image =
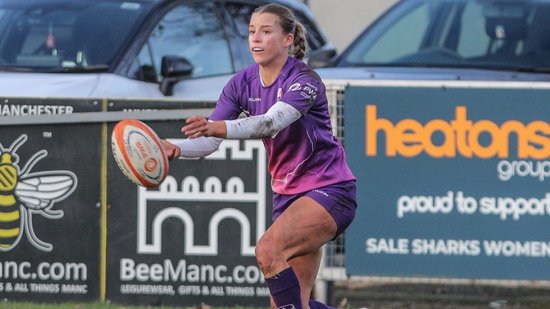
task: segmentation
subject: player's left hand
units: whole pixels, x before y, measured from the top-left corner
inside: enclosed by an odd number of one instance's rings
[[[224,121],[209,121],[203,117],[199,116],[193,116],[186,119],[186,125],[183,126],[181,130],[185,135],[192,139],[204,136],[205,137],[218,137],[225,138],[227,133],[226,127]]]

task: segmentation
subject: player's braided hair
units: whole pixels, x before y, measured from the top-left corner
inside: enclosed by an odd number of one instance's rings
[[[279,22],[282,28],[284,33],[291,33],[294,35],[294,39],[293,44],[290,48],[289,53],[299,60],[301,60],[305,57],[307,48],[306,33],[306,29],[300,22],[296,20],[294,13],[286,7],[278,4],[269,4],[258,7],[253,13],[270,13],[275,15],[279,17]]]

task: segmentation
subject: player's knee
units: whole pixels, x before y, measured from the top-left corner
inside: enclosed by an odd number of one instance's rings
[[[272,258],[270,252],[269,246],[266,242],[261,239],[260,239],[257,244],[255,248],[255,254],[258,265],[260,269],[264,274],[269,273],[269,269],[271,264],[272,264]]]
[[[257,262],[260,269],[264,275],[268,275],[273,271],[274,263],[277,258],[277,254],[276,249],[270,241],[265,239],[266,238],[261,238],[258,242],[255,249],[255,253]]]

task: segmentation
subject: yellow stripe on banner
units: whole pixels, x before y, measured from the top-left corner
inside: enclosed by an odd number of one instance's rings
[[[10,229],[0,229],[0,237],[3,238],[8,238],[17,236],[20,232],[20,228],[14,228]]]
[[[107,123],[103,122],[101,126],[102,128],[102,138],[101,171],[101,208],[100,245],[100,302],[104,304],[106,296],[106,274],[107,252],[107,156],[108,140]],[[103,104],[102,106],[103,112],[108,112],[108,100],[103,98]]]
[[[20,212],[19,210],[15,210],[10,212],[0,213],[0,222],[10,222],[18,220],[20,217]]]
[[[0,195],[0,206],[11,206],[15,204],[16,203],[15,196],[12,194],[8,195]]]

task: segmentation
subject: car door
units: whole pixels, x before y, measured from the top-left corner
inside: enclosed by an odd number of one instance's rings
[[[173,89],[173,98],[204,100],[216,100],[223,86],[235,71],[224,25],[219,11],[214,1],[189,0],[187,1],[180,1],[166,8],[160,19],[155,24],[132,64],[128,74],[130,78],[146,82],[158,88],[160,83],[164,78],[161,71],[163,57],[168,56],[175,57],[187,60],[193,67],[191,73],[176,84]],[[156,89],[158,97],[165,97],[160,91]]]

